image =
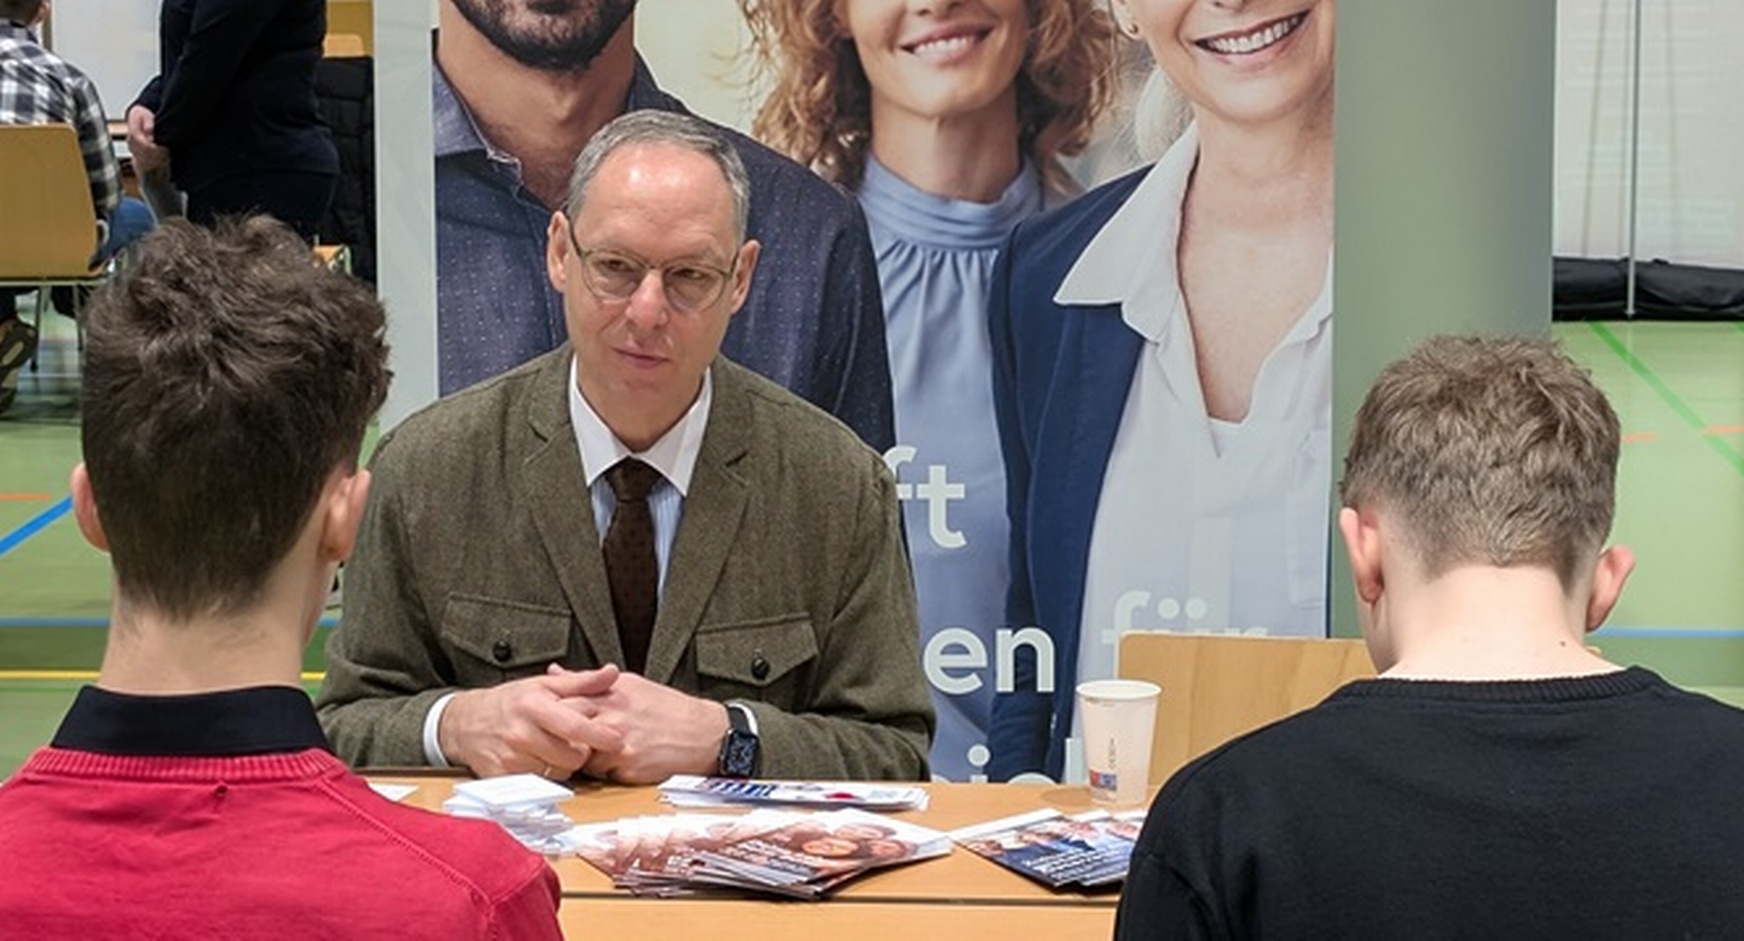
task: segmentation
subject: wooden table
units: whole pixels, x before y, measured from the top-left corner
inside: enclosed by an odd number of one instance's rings
[[[820,902],[746,900],[742,901],[621,898],[609,899],[564,899],[558,917],[566,938],[722,939],[756,941],[925,941],[938,937],[957,941],[1106,941],[1113,936],[1114,909],[1112,900],[1105,906],[1042,905],[1012,906],[967,903],[865,902],[836,898]]]
[[[947,856],[868,874],[853,881],[823,902],[746,899],[634,897],[612,886],[609,877],[576,856],[553,860],[564,894],[560,918],[568,937],[640,936],[658,938],[697,937],[720,941],[742,938],[757,941],[854,941],[862,938],[883,941],[912,941],[947,934],[955,941],[1038,938],[1069,940],[1110,938],[1118,895],[1052,891],[967,851],[957,847]],[[1083,787],[935,783],[929,786],[930,808],[894,815],[943,831],[1047,806],[1074,813],[1090,806]],[[676,811],[659,801],[656,789],[584,784],[560,808],[579,824]],[[372,773],[371,780],[420,786],[404,803],[439,810],[455,779],[448,776]]]

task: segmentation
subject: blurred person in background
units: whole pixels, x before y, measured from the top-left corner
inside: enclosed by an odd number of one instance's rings
[[[176,187],[185,192],[187,217],[202,225],[224,215],[263,211],[285,222],[310,242],[332,200],[339,170],[338,155],[321,115],[314,84],[326,31],[326,0],[164,0],[160,13],[159,42],[160,70],[127,111],[128,140],[136,167],[143,176],[167,168]]]
[[[123,196],[119,164],[112,149],[106,116],[95,85],[83,71],[43,47],[39,31],[51,14],[51,0],[0,0],[0,125],[67,124],[75,130],[89,181],[95,218],[93,229],[93,264],[98,264],[112,257],[151,228],[153,217],[142,201]],[[15,399],[19,371],[32,356],[38,340],[36,329],[17,318],[16,289],[0,289],[0,414],[6,411]],[[77,305],[71,288],[55,288],[54,303],[65,315],[75,315]]]

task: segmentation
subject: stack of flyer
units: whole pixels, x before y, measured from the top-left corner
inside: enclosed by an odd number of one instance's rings
[[[572,797],[573,793],[569,788],[533,774],[512,774],[456,783],[452,796],[443,802],[443,809],[452,815],[494,820],[529,849],[549,855],[563,855],[574,851],[574,822],[558,809],[557,804]]]
[[[728,891],[765,893],[807,899],[818,899],[847,880],[870,870],[948,854],[952,846],[946,833],[855,809],[810,813],[762,809],[739,815],[684,814],[633,818],[575,828],[576,853],[612,877],[614,884],[638,894],[666,896]]]
[[[660,785],[661,800],[679,807],[699,807],[739,804],[778,806],[846,808],[887,811],[926,809],[928,792],[923,787],[851,782],[752,780],[676,774]]]
[[[1111,814],[1104,811],[1093,811],[1067,816],[1056,810],[1044,809],[951,831],[950,838],[967,849],[1052,888],[1103,889],[1123,883],[1131,855],[1146,812],[1142,809]]]

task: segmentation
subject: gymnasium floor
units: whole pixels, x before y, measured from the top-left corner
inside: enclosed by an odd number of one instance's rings
[[[1615,540],[1632,546],[1640,561],[1619,608],[1595,640],[1612,660],[1649,666],[1678,682],[1744,705],[1744,323],[1560,323],[1555,329],[1573,355],[1590,366],[1620,412],[1625,436]],[[18,403],[0,419],[0,777],[10,773],[51,733],[70,697],[98,664],[108,604],[106,562],[82,542],[68,510],[66,475],[78,456],[76,350],[71,321],[52,314],[46,320],[40,372],[23,374]],[[311,681],[320,667],[318,643],[308,659]]]

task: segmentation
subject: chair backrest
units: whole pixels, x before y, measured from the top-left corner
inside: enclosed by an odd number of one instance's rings
[[[1119,676],[1152,681],[1162,687],[1153,742],[1150,782],[1158,785],[1191,760],[1248,731],[1313,706],[1346,682],[1376,675],[1365,647],[1361,640],[1131,632],[1121,637],[1119,652]]]
[[[90,262],[97,246],[96,216],[89,183],[74,129],[69,125],[0,125],[0,278],[77,278],[93,275]]]
[[[333,58],[352,58],[366,56],[368,52],[363,38],[360,34],[346,33],[327,33],[323,40],[323,56]]]

